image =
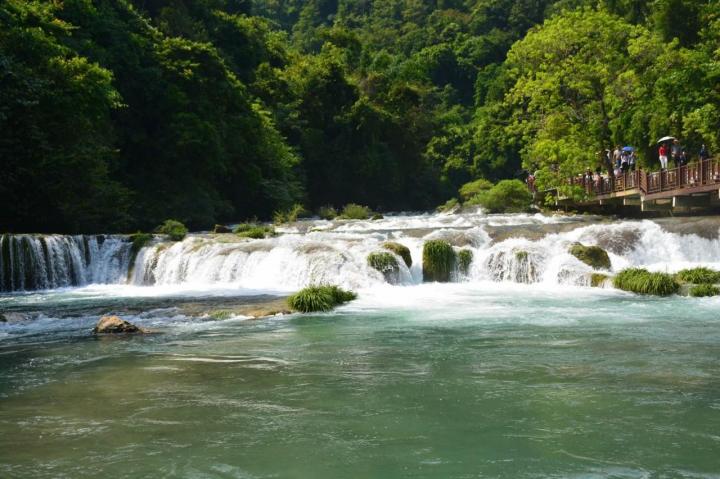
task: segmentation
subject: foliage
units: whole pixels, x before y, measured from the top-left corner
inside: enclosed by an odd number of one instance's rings
[[[463,249],[457,252],[457,264],[458,270],[462,275],[467,275],[473,260],[473,252],[468,249]]]
[[[490,189],[494,186],[492,183],[485,179],[481,178],[474,181],[466,183],[460,187],[459,192],[460,197],[463,201],[467,201],[481,193]]]
[[[156,228],[155,232],[159,234],[163,234],[167,236],[170,240],[175,241],[182,241],[188,233],[188,230],[186,226],[180,222],[172,219],[168,219]]]
[[[442,213],[445,212],[449,212],[453,211],[459,206],[459,202],[457,198],[451,198],[442,205],[438,206],[435,210]]]
[[[383,248],[392,252],[396,254],[402,258],[408,268],[412,267],[412,257],[409,248],[399,243],[395,242],[386,242],[382,244]]]
[[[331,220],[335,219],[338,215],[337,211],[334,207],[330,205],[321,206],[318,211],[318,216],[322,219],[327,220]]]
[[[449,282],[456,265],[456,254],[452,247],[448,242],[439,240],[426,241],[423,247],[423,279],[427,282]]]
[[[711,284],[699,284],[693,286],[689,291],[689,295],[692,297],[707,297],[716,296],[720,295],[720,288]]]
[[[248,224],[239,225],[235,230],[235,234],[240,237],[246,238],[257,239],[263,239],[269,237],[275,236],[276,233],[273,227],[265,225],[259,225],[255,224],[251,225]]]
[[[340,219],[348,219],[365,220],[369,218],[371,213],[370,208],[356,204],[350,203],[345,206],[339,216]]]
[[[676,293],[680,288],[673,275],[662,273],[651,273],[644,269],[630,268],[622,271],[613,278],[613,285],[619,289],[640,294],[662,296],[667,296]]]
[[[276,211],[273,215],[273,220],[275,224],[279,224],[296,222],[300,218],[306,216],[308,213],[306,209],[300,204],[295,204],[287,210],[281,211]]]
[[[720,272],[718,271],[703,267],[699,267],[691,269],[685,269],[680,271],[676,274],[676,278],[679,282],[697,284],[715,284],[720,283]]]
[[[329,311],[336,306],[356,299],[357,295],[353,292],[344,290],[336,286],[325,285],[319,286],[312,286],[304,288],[297,293],[289,297],[287,301],[289,306],[294,310],[306,313],[309,312],[322,312]]]
[[[532,200],[532,196],[525,184],[518,180],[503,180],[488,190],[483,191],[472,198],[467,204],[475,205],[479,205],[485,209],[488,213],[514,213],[528,211]]]
[[[573,243],[570,247],[568,252],[582,262],[595,269],[600,269],[611,270],[611,262],[609,256],[605,250],[597,246],[586,246],[579,243]]]
[[[153,240],[153,235],[148,233],[137,232],[137,233],[130,235],[128,239],[131,241],[131,258],[135,258],[141,249]]]

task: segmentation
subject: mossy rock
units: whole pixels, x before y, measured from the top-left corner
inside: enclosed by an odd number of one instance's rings
[[[219,234],[230,233],[233,231],[225,225],[216,224],[213,229],[213,233]]]
[[[591,287],[599,288],[603,287],[605,283],[609,278],[609,276],[604,274],[598,273],[593,273],[590,277],[590,281]]]
[[[273,227],[269,226],[250,223],[245,223],[237,226],[233,231],[237,236],[242,238],[259,239],[275,236],[276,233]]]
[[[679,289],[679,285],[675,279],[674,275],[663,273],[652,273],[644,269],[631,268],[622,271],[613,278],[613,285],[617,288],[622,290],[645,295],[668,296],[677,293]]]
[[[425,243],[423,249],[423,279],[427,282],[449,282],[456,265],[456,254],[452,247],[448,242],[440,240],[432,240]]]
[[[395,242],[385,242],[382,246],[383,248],[393,252],[402,258],[408,268],[412,267],[412,259],[411,254],[409,248],[399,243]]]
[[[689,289],[689,295],[692,297],[709,297],[716,296],[720,295],[720,288],[714,285],[710,284],[698,284]]]
[[[597,246],[586,246],[579,243],[574,243],[569,249],[569,253],[576,257],[576,258],[594,269],[600,269],[611,270],[611,262],[608,253],[603,249]]]
[[[323,285],[321,286],[313,286],[307,287],[298,292],[287,299],[288,306],[293,310],[306,313],[309,312],[322,312],[329,311],[339,305],[353,300],[357,298],[356,293],[344,290],[335,285]]]
[[[463,275],[468,275],[474,256],[472,251],[468,249],[463,249],[457,252],[457,268],[459,273]]]
[[[677,280],[682,283],[688,283],[700,285],[701,284],[715,284],[720,283],[720,272],[704,267],[697,267],[699,268],[685,269],[680,271],[675,275]]]
[[[388,252],[372,252],[367,257],[367,262],[369,266],[382,273],[387,281],[391,283],[397,282],[399,278],[400,267],[395,256]]]

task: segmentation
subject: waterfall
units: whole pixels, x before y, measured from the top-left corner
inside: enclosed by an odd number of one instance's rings
[[[386,278],[367,264],[367,255],[383,250],[383,242],[394,241],[408,247],[412,256],[412,267],[408,268],[398,256],[399,272],[393,284],[410,285],[422,283],[422,248],[426,240],[448,241],[456,250],[469,249],[473,255],[468,270],[454,274],[455,281],[470,282],[485,281],[557,285],[589,285],[594,270],[570,254],[569,247],[575,242],[600,246],[608,252],[612,263],[612,273],[628,267],[641,267],[656,271],[674,272],[685,267],[704,266],[720,268],[720,241],[717,236],[671,233],[653,221],[624,221],[597,224],[577,218],[518,215],[459,214],[455,215],[424,215],[389,217],[383,220],[347,222],[310,221],[282,230],[279,236],[257,240],[244,239],[232,234],[193,234],[179,242],[155,241],[134,254],[127,236],[4,235],[0,237],[0,291],[11,292],[99,284],[128,284],[136,286],[171,286],[282,291],[293,291],[311,284],[334,284],[354,289],[386,284]]]
[[[123,281],[127,272],[130,255],[130,244],[124,238],[101,235],[90,236],[86,235],[69,236],[61,235],[15,235],[5,234],[0,237],[0,290],[5,292],[39,290],[99,283],[115,283]]]

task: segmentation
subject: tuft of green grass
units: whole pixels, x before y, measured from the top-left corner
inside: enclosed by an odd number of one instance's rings
[[[718,271],[703,267],[699,267],[695,268],[681,270],[676,274],[676,278],[679,282],[697,284],[715,284],[720,283],[720,272]]]
[[[275,229],[269,226],[259,225],[255,225],[248,228],[243,228],[241,231],[236,228],[235,232],[237,236],[245,238],[258,239],[263,239],[267,237],[271,237],[276,235]]]
[[[352,203],[345,205],[339,218],[342,219],[350,219],[365,220],[369,218],[371,214],[371,211],[369,207],[359,205],[357,204]]]
[[[450,281],[453,270],[454,272],[456,261],[456,254],[452,247],[448,242],[440,240],[432,240],[425,243],[423,249],[423,280],[429,282],[446,282]]]
[[[167,235],[170,240],[175,241],[180,241],[184,239],[188,232],[187,227],[182,223],[176,220],[169,219],[155,229],[156,233],[161,234]]]
[[[720,288],[717,287],[711,284],[697,284],[690,289],[689,294],[692,297],[707,297],[716,296],[720,295]]]
[[[473,260],[473,252],[468,249],[461,249],[457,254],[457,262],[458,270],[462,275],[467,275]]]
[[[329,311],[336,306],[353,300],[357,298],[356,293],[344,290],[334,285],[321,285],[319,286],[310,286],[303,289],[288,298],[287,302],[290,308],[294,310],[306,313],[311,312],[322,312]]]
[[[380,220],[384,219],[384,217],[383,215],[379,213],[376,213],[372,215],[371,220],[376,221],[376,220]]]
[[[615,276],[613,280],[614,286],[619,289],[640,294],[662,296],[667,296],[675,293],[679,290],[679,285],[675,280],[674,276],[666,273],[652,273],[644,269],[630,268],[622,271]]]
[[[335,219],[338,215],[337,211],[334,207],[330,205],[326,205],[319,208],[318,212],[318,216],[322,219],[327,220],[331,220]]]
[[[412,265],[412,259],[411,254],[409,248],[399,243],[395,242],[386,242],[381,246],[385,249],[393,252],[401,257],[409,269]]]
[[[280,224],[296,222],[300,218],[307,216],[308,213],[304,206],[300,204],[295,204],[287,210],[281,211],[276,211],[273,215],[273,222],[276,224]]]
[[[608,253],[603,249],[597,246],[586,246],[580,243],[573,243],[568,251],[572,255],[582,262],[596,269],[600,269],[611,270],[611,262]]]
[[[228,311],[218,310],[216,311],[212,311],[208,313],[208,315],[211,319],[216,320],[225,320],[229,319],[233,316],[232,312]]]

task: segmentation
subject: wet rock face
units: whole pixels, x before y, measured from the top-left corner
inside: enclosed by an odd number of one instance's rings
[[[102,316],[93,330],[93,334],[117,334],[140,333],[145,332],[140,328],[127,321],[124,320],[117,316]]]
[[[600,247],[594,246],[586,246],[579,243],[574,243],[569,249],[569,253],[576,257],[579,260],[595,269],[600,269],[611,270],[611,261],[606,251]]]

